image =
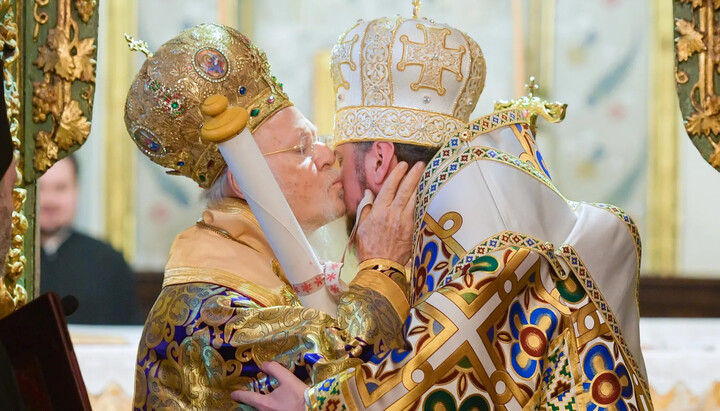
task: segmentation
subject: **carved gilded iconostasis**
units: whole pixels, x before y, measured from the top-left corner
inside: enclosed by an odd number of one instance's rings
[[[0,41],[3,47],[5,101],[15,152],[17,177],[13,194],[12,241],[0,285],[0,319],[23,305],[37,293],[38,272],[36,261],[35,232],[36,181],[55,162],[78,149],[89,137],[94,98],[97,28],[96,2],[92,0],[39,0],[32,2],[3,0],[0,4],[0,18],[2,22]]]

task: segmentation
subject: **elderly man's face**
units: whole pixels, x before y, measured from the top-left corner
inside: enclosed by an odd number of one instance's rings
[[[57,162],[39,179],[39,194],[38,198],[40,210],[39,215],[39,221],[41,234],[46,235],[52,235],[58,232],[62,228],[71,226],[75,216],[77,201],[77,194],[76,172],[70,159],[66,158]]]
[[[315,143],[313,156],[296,149],[266,156],[266,160],[300,225],[306,231],[312,231],[342,216],[346,212],[343,200],[343,188],[338,170],[334,168],[335,158],[331,150],[322,143]],[[316,135],[316,128],[294,107],[288,107],[275,114],[254,132],[254,137],[262,153],[269,153],[299,145],[304,140],[313,139]]]
[[[13,160],[5,174],[1,176],[0,185],[0,261],[4,262],[10,246],[11,240],[13,202],[12,197],[13,186],[17,177],[15,161]]]

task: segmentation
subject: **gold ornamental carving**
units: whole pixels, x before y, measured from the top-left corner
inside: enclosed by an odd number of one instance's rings
[[[720,0],[674,0],[676,65],[675,75],[680,106],[683,116],[686,131],[691,140],[703,157],[715,168],[720,171],[720,98],[716,84],[720,78],[720,24],[717,20],[720,16]]]
[[[153,53],[149,50],[147,42],[137,39],[130,35],[126,33],[124,35],[126,41],[128,45],[129,50],[142,52],[147,59],[153,56]]]
[[[14,145],[17,177],[13,191],[12,233],[10,249],[5,261],[5,268],[3,274],[0,278],[0,319],[26,303],[27,299],[27,293],[24,287],[19,283],[24,271],[26,260],[23,251],[23,240],[28,227],[28,222],[23,213],[26,197],[26,190],[22,188],[24,164],[22,154],[23,144],[20,134],[20,97],[18,83],[18,58],[19,54],[18,45],[18,29],[15,8],[9,0],[0,2],[0,15],[3,23],[0,29],[0,45],[2,46],[4,63],[3,82],[5,89],[5,102],[12,140]]]
[[[96,0],[75,0],[75,7],[81,19],[84,23],[88,23],[90,19],[94,13],[97,6]]]
[[[73,98],[73,85],[78,81],[88,84],[79,98],[85,101],[88,112],[92,107],[92,92],[95,79],[95,37],[82,38],[78,23],[73,17],[71,0],[58,0],[57,26],[49,29],[46,43],[39,46],[37,57],[32,63],[44,73],[43,79],[33,83],[33,122],[42,123],[49,119],[51,128],[37,131],[34,136],[36,145],[34,160],[34,169],[41,173],[45,171],[59,159],[61,151],[67,152],[84,143],[90,132],[90,122],[81,108],[78,99]],[[86,22],[90,19],[96,8],[96,1],[77,0],[73,3],[81,21]],[[36,0],[36,24],[41,25],[48,19],[37,19],[39,6],[46,6],[49,0]]]
[[[13,194],[12,235],[11,245],[0,281],[0,319],[27,302],[36,288],[35,245],[35,219],[36,179],[57,160],[77,149],[89,135],[95,76],[95,41],[97,30],[96,0],[34,0],[26,2],[11,0],[0,0],[0,44],[3,49],[5,100],[14,149],[17,177]],[[28,27],[22,33],[17,27]],[[53,23],[53,28],[46,28],[49,22]]]
[[[536,121],[539,116],[551,123],[557,123],[562,121],[565,117],[567,104],[556,102],[549,102],[541,99],[533,94],[539,87],[535,82],[534,76],[530,76],[529,81],[525,86],[528,91],[528,95],[520,98],[508,101],[500,100],[494,102],[494,111],[499,111],[513,108],[523,110],[529,119],[531,131],[536,135]]]

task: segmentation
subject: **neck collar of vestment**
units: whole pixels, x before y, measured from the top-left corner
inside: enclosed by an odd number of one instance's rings
[[[164,285],[198,282],[211,283],[230,287],[257,301],[266,306],[288,304],[284,275],[268,242],[249,206],[244,200],[227,198],[210,204],[196,225],[181,233],[173,244],[166,269]]]
[[[219,235],[232,237],[231,239],[242,243],[262,253],[274,258],[274,253],[271,248],[264,233],[263,233],[259,223],[248,204],[245,200],[237,198],[226,198],[213,202],[207,207],[198,223],[202,228],[216,229],[222,231]]]

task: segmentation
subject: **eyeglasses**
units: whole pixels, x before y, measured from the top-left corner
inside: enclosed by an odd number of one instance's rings
[[[263,154],[265,156],[267,156],[281,153],[295,151],[299,152],[301,156],[308,157],[313,157],[315,154],[315,147],[316,143],[326,143],[331,136],[316,136],[304,135],[301,139],[300,144]]]

